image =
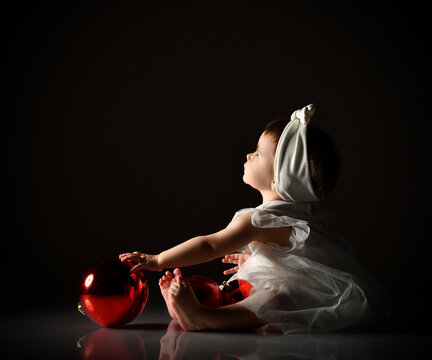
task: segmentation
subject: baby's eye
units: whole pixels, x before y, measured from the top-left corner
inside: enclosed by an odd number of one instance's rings
[[[257,157],[259,154],[257,150],[255,154]]]

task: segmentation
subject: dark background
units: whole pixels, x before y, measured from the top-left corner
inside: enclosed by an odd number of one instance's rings
[[[341,152],[343,167],[337,189],[322,205],[336,216],[335,228],[354,243],[360,261],[378,277],[387,290],[394,326],[411,330],[423,329],[430,320],[428,296],[430,251],[429,218],[428,143],[430,60],[429,27],[426,8],[417,0],[402,4],[389,1],[191,2],[174,4],[138,1],[45,1],[2,5],[2,123],[4,167],[1,280],[2,301],[11,313],[63,307],[74,308],[77,302],[77,285],[84,270],[102,258],[134,250],[156,253],[194,236],[208,234],[224,228],[238,209],[260,205],[259,193],[242,182],[244,156],[253,150],[266,122],[278,117],[289,117],[291,112],[312,102],[318,106],[312,124],[329,132]],[[222,282],[225,265],[217,261],[184,269],[185,275],[203,274]],[[163,301],[156,284],[161,273],[148,273],[151,304]]]

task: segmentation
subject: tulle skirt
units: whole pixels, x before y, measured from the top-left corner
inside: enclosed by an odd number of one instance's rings
[[[289,239],[290,246],[285,246],[272,242],[263,243],[254,241],[249,244],[250,257],[230,280],[237,278],[247,280],[253,287],[249,297],[238,303],[255,313],[263,323],[275,326],[285,333],[302,332],[324,332],[338,329],[372,324],[376,318],[375,313],[383,309],[385,298],[384,289],[374,276],[357,261],[350,242],[337,234],[329,231],[322,212],[314,210],[311,203],[288,203],[284,201],[273,201],[254,208],[242,209],[235,214],[233,220],[250,212],[252,225],[259,228],[268,228],[291,227],[292,231]]]
[[[373,322],[374,317],[365,293],[352,274],[344,272],[298,255],[293,254],[283,246],[275,243],[265,243],[253,242],[248,246],[251,253],[250,257],[240,268],[237,274],[229,280],[239,278],[249,281],[253,286],[249,297],[238,303],[256,314],[263,323],[275,326],[284,333],[303,332],[322,332],[365,324]]]

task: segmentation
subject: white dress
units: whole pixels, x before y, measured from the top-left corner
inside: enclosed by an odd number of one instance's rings
[[[247,246],[251,253],[250,257],[230,280],[237,278],[247,280],[253,286],[249,297],[238,303],[255,313],[262,322],[275,326],[285,333],[302,332],[323,332],[343,328],[372,323],[374,319],[373,308],[382,306],[384,297],[383,289],[379,283],[355,258],[347,241],[329,231],[323,220],[323,214],[319,210],[317,203],[291,203],[284,201],[273,201],[254,208],[242,209],[235,214],[232,220],[246,213],[251,213],[252,226],[263,228],[273,228],[289,226],[293,228],[290,238],[291,246],[283,246],[273,242],[265,243],[254,241]]]

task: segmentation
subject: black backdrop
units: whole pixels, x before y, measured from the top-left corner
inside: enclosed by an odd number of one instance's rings
[[[211,233],[224,228],[238,209],[260,205],[260,194],[241,181],[246,153],[252,151],[266,122],[277,117],[288,117],[292,111],[313,102],[318,106],[313,124],[331,133],[341,153],[343,165],[338,187],[322,206],[336,215],[336,228],[354,243],[360,261],[377,275],[387,289],[397,324],[413,330],[424,323],[430,252],[428,225],[428,141],[430,58],[426,9],[415,1],[400,5],[390,1],[193,2],[172,4],[140,1],[47,1],[9,4],[2,9],[2,133],[5,145],[2,244],[2,300],[11,312],[77,305],[76,286],[83,271],[101,258],[136,249],[153,254],[194,236]],[[221,282],[226,265],[217,261],[184,269],[186,276],[197,272]],[[148,273],[151,290],[149,304],[162,302],[156,282],[160,274]]]

